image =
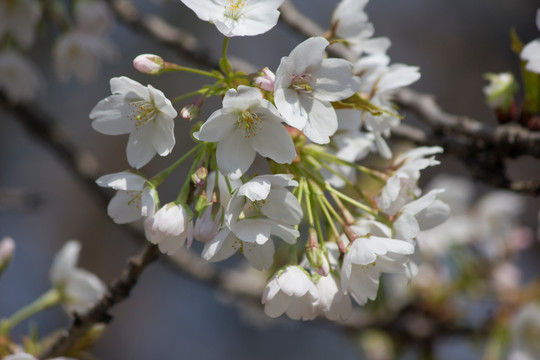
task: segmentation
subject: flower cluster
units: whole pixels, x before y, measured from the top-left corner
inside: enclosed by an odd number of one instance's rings
[[[393,153],[385,139],[400,119],[391,100],[396,90],[417,80],[420,76],[417,68],[393,63],[385,53],[391,43],[386,38],[372,38],[373,26],[363,11],[366,1],[345,1],[339,4],[332,19],[332,28],[327,37],[312,37],[301,43],[282,59],[274,74],[268,67],[252,74],[233,71],[226,56],[229,38],[225,39],[219,71],[206,72],[167,62],[157,55],[144,54],[134,59],[134,66],[143,73],[154,75],[172,71],[187,71],[212,78],[214,83],[171,101],[160,91],[149,85],[145,86],[125,77],[111,78],[111,95],[99,102],[90,113],[93,129],[108,135],[128,134],[127,161],[135,169],[143,168],[156,154],[169,155],[174,147],[174,102],[194,95],[198,98],[180,111],[181,118],[190,121],[197,117],[205,99],[214,96],[222,96],[222,107],[211,114],[205,122],[193,124],[192,135],[196,145],[166,169],[151,177],[129,170],[100,177],[97,184],[119,191],[109,204],[108,213],[118,224],[143,219],[147,239],[166,254],[172,255],[189,247],[194,238],[204,243],[202,258],[211,262],[223,261],[239,251],[254,268],[273,273],[262,298],[267,316],[276,317],[284,313],[294,319],[311,319],[321,315],[333,320],[346,320],[352,312],[352,297],[360,306],[376,298],[382,274],[417,274],[417,260],[410,257],[416,252],[416,239],[420,231],[434,227],[446,219],[450,209],[437,198],[443,190],[434,190],[424,195],[418,185],[421,170],[439,163],[434,157],[443,150],[438,147],[412,149],[396,157],[386,166],[368,167],[360,163],[372,152],[390,160]],[[182,1],[203,20],[211,21],[224,36],[256,35],[270,30],[277,22],[281,1],[209,1]],[[158,188],[177,166],[190,158],[192,165],[177,197],[161,206]],[[327,56],[327,49],[334,40],[345,44],[357,55],[354,62]],[[281,248],[288,248],[288,259],[283,257]],[[372,191],[364,188],[367,182],[372,182]]]

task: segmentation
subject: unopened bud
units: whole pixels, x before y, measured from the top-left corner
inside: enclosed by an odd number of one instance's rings
[[[255,84],[261,88],[262,89],[268,91],[273,91],[274,89],[275,74],[267,67],[265,67],[258,72],[256,77],[254,79]]]
[[[202,216],[197,219],[194,230],[194,237],[198,240],[202,242],[206,243],[212,240],[216,235],[219,229],[220,223],[221,225],[222,207],[217,205],[218,210],[214,215],[213,210],[217,207],[213,205],[206,208]]]
[[[320,248],[316,247],[311,247],[306,249],[306,256],[311,266],[319,275],[323,276],[327,276],[330,271],[330,267],[327,259],[324,253]]]
[[[192,103],[183,107],[180,112],[180,116],[184,119],[190,121],[191,121],[197,117],[199,117],[198,116],[200,112],[200,107],[193,103]]]
[[[202,186],[206,183],[207,175],[208,177],[208,172],[207,168],[203,167],[199,167],[192,175],[192,180],[194,184],[198,187]]]
[[[13,256],[15,248],[15,244],[12,238],[6,237],[0,241],[0,274],[2,273],[4,269],[8,266]]]
[[[518,89],[518,85],[512,73],[498,73],[497,74],[491,73],[484,74],[484,78],[490,82],[490,83],[482,89],[486,97],[486,101],[491,108],[504,112],[508,112],[511,108],[514,98],[514,94]]]
[[[158,74],[162,72],[164,68],[164,63],[163,59],[159,56],[151,54],[142,54],[133,59],[133,64],[136,69],[142,73],[154,75]]]

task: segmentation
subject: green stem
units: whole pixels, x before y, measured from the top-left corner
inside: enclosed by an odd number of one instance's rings
[[[298,263],[297,248],[296,243],[289,246],[289,264],[292,265],[297,265]]]
[[[171,101],[174,103],[180,101],[187,98],[207,92],[208,91],[204,89],[200,89],[196,91],[195,91],[176,97]]]
[[[202,158],[206,153],[206,149],[202,148],[204,149],[198,153],[194,160],[186,177],[186,179],[184,183],[176,200],[179,203],[185,204],[187,202],[189,193],[191,180],[191,176],[195,170],[195,167],[198,165]]]
[[[57,305],[61,302],[62,296],[61,292],[56,288],[52,288],[30,304],[21,309],[7,319],[0,320],[0,336],[6,336],[10,331],[10,330],[23,321],[35,314],[53,306]]]
[[[222,48],[222,57],[223,61],[227,61],[227,50],[229,41],[229,37],[225,37],[224,40]]]
[[[172,172],[177,167],[195,152],[199,150],[202,146],[203,147],[207,145],[204,143],[200,143],[194,147],[189,151],[185,154],[173,164],[150,179],[149,181],[154,187],[158,187]]]
[[[222,79],[222,77],[219,73],[215,73],[201,70],[193,68],[181,66],[176,64],[168,63],[166,63],[165,70],[166,71],[170,72],[179,71],[192,73],[218,79]]]
[[[343,200],[349,203],[374,216],[378,215],[370,208],[366,205],[355,200],[335,189],[329,185],[326,185],[326,190],[333,193]]]

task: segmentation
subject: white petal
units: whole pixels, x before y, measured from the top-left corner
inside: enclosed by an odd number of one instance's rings
[[[274,245],[272,240],[270,240],[260,245],[258,244],[243,242],[243,253],[246,258],[253,267],[259,270],[269,270],[273,263],[274,251]]]
[[[330,141],[329,137],[333,135],[336,131],[338,126],[337,117],[335,111],[330,103],[325,101],[321,101],[314,99],[311,107],[309,110],[309,117],[304,128],[302,130],[307,137],[312,141],[318,144],[326,144]]]
[[[128,162],[134,168],[138,169],[147,164],[155,155],[156,151],[153,145],[153,128],[147,124],[130,134],[126,151]]]
[[[247,242],[255,242],[258,244],[263,244],[269,239],[271,231],[271,226],[267,223],[263,221],[254,219],[244,219],[234,224],[232,230],[237,237],[241,240]]]
[[[262,213],[272,219],[280,221],[290,225],[298,225],[302,218],[302,209],[296,197],[289,191],[283,188],[273,188],[266,199],[266,203],[261,208]]]
[[[142,190],[146,183],[146,179],[136,174],[129,172],[120,172],[116,173],[105,175],[97,179],[96,182],[99,186],[103,187],[107,187],[111,188],[115,190]]]
[[[289,266],[277,279],[278,284],[281,290],[288,296],[301,297],[305,295],[308,292],[311,281],[306,274],[296,266]]]
[[[261,177],[256,177],[251,180],[243,185],[238,189],[238,195],[246,197],[252,201],[257,201],[266,199],[270,193],[272,183],[267,178]]]
[[[92,110],[89,115],[90,119],[95,120],[91,123],[94,130],[107,135],[117,135],[126,134],[134,131],[135,127],[134,122],[130,120],[129,116],[132,110],[125,101],[124,97],[121,95],[112,95],[100,101]]]
[[[75,240],[71,240],[64,244],[64,245],[57,254],[54,259],[50,271],[50,279],[53,284],[57,286],[62,284],[67,279],[69,275],[76,267],[78,260],[81,248],[81,243]]]
[[[296,158],[296,151],[292,140],[288,132],[282,124],[280,123],[268,120],[264,117],[256,136],[252,136],[249,138],[249,142],[254,150],[264,157],[268,157],[276,162],[281,164],[286,163],[290,164]]]
[[[216,142],[229,136],[237,127],[238,114],[227,111],[221,109],[216,111],[215,111],[201,127],[197,136],[199,140],[211,142]]]
[[[97,276],[87,271],[80,269],[76,269],[71,272],[69,277],[65,285],[64,293],[68,301],[64,304],[68,313],[76,312],[80,314],[83,313],[105,293],[105,286]]]
[[[242,131],[233,131],[228,137],[223,139],[218,143],[217,150],[217,160],[219,171],[232,178],[237,179],[248,170],[252,163],[256,154],[250,145],[243,136]]]
[[[155,150],[160,156],[164,156],[168,155],[171,151],[175,144],[174,129],[174,121],[170,118],[160,114],[154,119],[153,123],[146,126],[153,126],[152,130],[153,134],[152,143]]]
[[[141,213],[140,205],[137,200],[133,200],[136,195],[132,193],[131,195],[124,191],[118,191],[116,195],[112,198],[108,205],[107,211],[109,216],[113,219],[114,223],[121,224],[132,222],[137,220],[141,218],[142,214]]]
[[[293,70],[295,74],[300,75],[306,72],[308,68],[321,63],[325,54],[325,50],[329,43],[327,40],[322,37],[312,37],[297,45],[291,52],[288,59],[293,65]],[[281,71],[279,67],[276,72],[276,76]]]
[[[240,241],[236,237],[230,230],[225,228],[220,231],[211,241],[205,244],[202,254],[203,259],[210,262],[214,262],[221,261],[230,257],[239,249],[241,245]]]
[[[360,85],[359,78],[352,75],[352,71],[353,65],[349,62],[343,59],[325,59],[317,70],[312,74],[316,81],[315,89],[313,95],[318,99],[325,101],[336,101],[348,98],[354,94],[358,89]]]

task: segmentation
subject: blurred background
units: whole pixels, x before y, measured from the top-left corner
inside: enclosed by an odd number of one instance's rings
[[[241,310],[212,288],[177,273],[160,260],[146,270],[129,299],[113,309],[114,320],[92,352],[99,359],[129,359],[134,360],[168,358],[207,359],[357,359],[363,356],[358,346],[358,337],[326,321],[296,322],[283,318],[273,321],[259,321],[256,316]],[[106,282],[119,273],[128,258],[143,247],[108,218],[105,205],[76,180],[59,159],[41,142],[30,136],[10,112],[0,109],[0,237],[11,236],[16,242],[16,255],[0,281],[0,317],[7,316],[49,289],[48,271],[55,252],[69,239],[79,239],[83,245],[80,266],[97,274]],[[369,2],[366,12],[375,26],[375,36],[387,36],[393,41],[389,53],[393,62],[419,66],[423,77],[412,88],[434,94],[442,108],[454,114],[466,115],[488,122],[496,123],[491,111],[485,104],[482,89],[486,84],[483,73],[511,71],[518,77],[518,60],[509,47],[509,31],[513,26],[524,43],[540,36],[535,24],[538,0],[464,0],[444,1],[422,0],[386,0]],[[125,152],[127,137],[102,135],[91,128],[88,114],[97,102],[110,94],[109,78],[124,75],[145,84],[150,83],[171,98],[199,88],[206,79],[191,74],[175,73],[158,78],[136,72],[131,65],[134,57],[142,53],[155,53],[169,61],[192,66],[196,66],[122,24],[115,22],[109,35],[117,50],[115,61],[102,63],[97,76],[87,83],[58,81],[53,69],[51,49],[57,33],[51,30],[42,32],[28,54],[43,76],[36,101],[43,110],[57,119],[79,146],[93,155],[97,161],[96,174],[101,175],[121,171],[128,168]],[[231,38],[228,54],[243,58],[259,68],[266,66],[275,71],[282,56],[286,56],[303,38],[281,23],[265,35],[249,38]],[[179,1],[150,1],[138,0],[134,2],[142,14],[157,14],[172,24],[196,36],[215,60],[220,55],[222,38],[213,25],[202,22]],[[189,126],[178,119],[176,126],[177,145],[168,158],[157,157],[141,171],[150,177],[169,164],[191,146]],[[69,319],[59,308],[46,311],[17,327],[12,333],[16,339],[28,333],[29,323],[37,324],[42,334],[69,324]],[[306,15],[325,28],[329,26],[330,16],[337,1],[323,0],[295,0],[294,4]],[[440,360],[454,358],[458,350],[461,359],[479,359],[478,349],[460,339],[453,337],[441,340],[437,348]],[[425,172],[421,180],[425,183],[439,172],[468,177],[466,168],[452,156],[441,156],[442,165]],[[538,198],[524,197],[525,210],[519,221],[536,233],[539,210]],[[523,158],[512,162],[512,178],[539,178],[540,170],[532,167],[532,159]],[[163,202],[174,198],[186,169],[179,169],[159,190]],[[526,272],[525,281],[538,275],[538,267],[533,265],[539,254],[536,246],[518,260]],[[217,99],[205,103],[200,119],[204,119],[221,105]],[[22,204],[17,200],[20,193],[31,194],[31,201]],[[492,189],[476,183],[476,197]],[[185,102],[174,104],[179,112]],[[413,351],[404,358],[416,359]]]

